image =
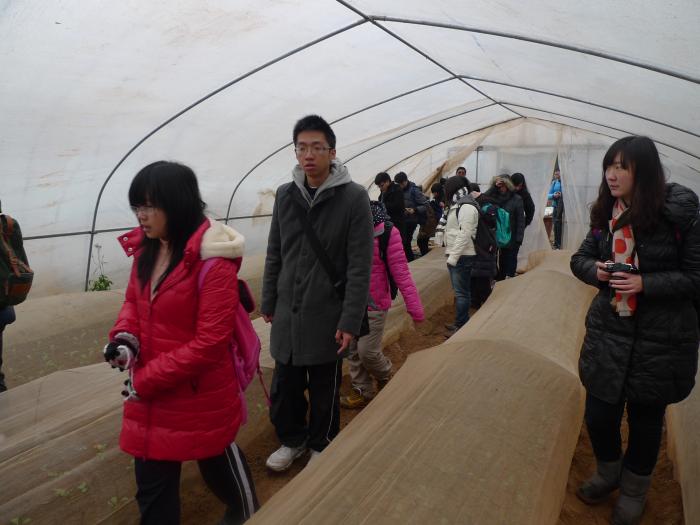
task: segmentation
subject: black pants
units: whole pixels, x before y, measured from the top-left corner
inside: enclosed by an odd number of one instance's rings
[[[639,475],[644,476],[651,474],[656,463],[660,446],[666,405],[645,405],[627,402],[627,408],[629,432],[628,444],[623,463],[626,468]],[[625,399],[616,404],[607,403],[587,393],[585,412],[585,420],[595,455],[598,461],[609,462],[618,460],[621,455],[621,444],[620,427],[625,406]]]
[[[414,254],[412,248],[412,241],[415,231],[418,226],[418,223],[406,223],[404,226],[404,231],[402,235],[403,246],[406,254],[407,259],[409,262],[414,260]]]
[[[420,232],[417,238],[417,244],[419,249],[422,257],[423,256],[430,252],[429,243],[429,237],[426,235],[422,235]]]
[[[322,451],[339,432],[339,393],[342,377],[342,359],[330,363],[310,366],[298,366],[276,362],[271,388],[271,399],[270,418],[281,444],[291,447],[297,447],[306,443],[311,450]],[[309,393],[309,403],[304,395],[307,388]],[[310,412],[307,425],[307,411]]]
[[[0,324],[0,392],[6,391],[7,389],[5,382],[5,376],[2,371],[2,367],[3,361],[2,362],[3,344],[3,334],[5,326],[4,324]]]
[[[5,327],[9,324],[13,323],[16,319],[14,308],[9,306],[4,308],[0,308],[0,392],[7,390],[5,382],[5,376],[2,371],[3,359],[3,334]]]
[[[487,276],[480,276],[476,277],[471,277],[471,306],[478,309],[486,302],[492,291],[492,278]]]
[[[498,271],[497,280],[502,280],[508,277],[513,277],[516,275],[518,255],[520,245],[514,243],[509,248],[500,248],[498,263]]]
[[[227,506],[225,523],[244,523],[259,507],[251,474],[242,451],[233,442],[221,455],[197,461],[199,469],[205,482],[211,491]],[[180,506],[179,491],[181,468],[181,462],[171,461],[146,460],[135,458],[135,471],[137,486],[136,498],[141,515],[141,525],[176,525],[180,523]]]

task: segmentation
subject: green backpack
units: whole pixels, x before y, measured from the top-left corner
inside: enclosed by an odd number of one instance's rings
[[[9,216],[0,214],[0,308],[19,304],[25,300],[31,287],[34,273],[30,268],[24,249],[20,228],[17,222]]]
[[[510,244],[512,235],[511,228],[510,216],[509,212],[501,207],[496,206],[497,211],[496,215],[496,240],[499,248],[507,247]],[[488,208],[495,205],[491,204],[486,204],[483,208],[483,212],[487,212]]]

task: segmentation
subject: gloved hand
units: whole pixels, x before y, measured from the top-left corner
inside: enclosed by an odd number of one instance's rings
[[[104,346],[103,352],[105,360],[114,368],[118,367],[122,371],[131,369],[138,355],[138,345],[133,345],[134,341],[130,341],[125,338],[116,337],[118,338]]]
[[[141,401],[136,391],[133,386],[133,379],[131,375],[128,379],[124,381],[125,389],[120,393],[125,397],[124,401]]]

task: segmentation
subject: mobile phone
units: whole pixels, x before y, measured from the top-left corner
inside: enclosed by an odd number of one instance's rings
[[[626,263],[612,262],[605,262],[605,271],[609,273],[619,272],[630,273],[634,274],[639,273],[639,269],[633,264]]]

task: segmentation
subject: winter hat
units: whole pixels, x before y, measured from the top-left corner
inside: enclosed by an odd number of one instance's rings
[[[374,226],[376,226],[390,220],[387,214],[386,209],[383,203],[378,201],[370,201],[370,206],[373,218],[373,222]]]
[[[461,198],[465,197],[469,192],[468,187],[464,186],[460,188],[453,194],[452,201],[454,203],[458,202]]]
[[[446,199],[450,202],[453,202],[453,197],[459,188],[466,188],[467,182],[464,177],[456,176],[451,176],[447,181],[444,187]]]

